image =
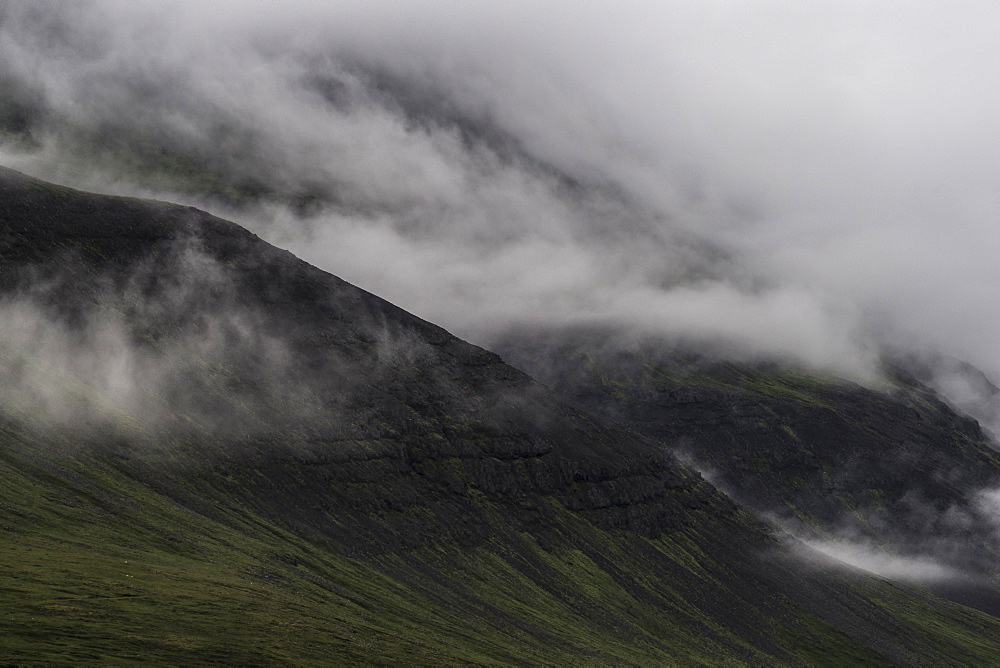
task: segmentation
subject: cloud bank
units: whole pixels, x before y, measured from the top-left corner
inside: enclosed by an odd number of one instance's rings
[[[443,2],[258,4],[120,3],[1,5],[0,48],[5,94],[0,162],[44,178],[110,192],[148,195],[190,202],[236,220],[313,263],[481,344],[512,326],[600,323],[682,338],[724,341],[753,354],[785,357],[864,380],[881,346],[935,346],[999,374],[1000,313],[992,305],[1000,277],[999,248],[1000,96],[991,82],[1000,60],[995,34],[1000,11],[986,3],[683,3],[638,5],[516,2],[491,5]]]

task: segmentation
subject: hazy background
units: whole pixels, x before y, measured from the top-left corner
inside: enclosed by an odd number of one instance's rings
[[[875,353],[885,344],[939,348],[1000,376],[997,250],[1000,246],[1000,86],[1000,6],[986,2],[868,2],[472,3],[438,1],[367,3],[0,3],[0,163],[69,185],[190,202],[243,223],[277,245],[483,345],[511,325],[607,322],[668,335],[724,342],[751,354],[784,357],[870,380]]]

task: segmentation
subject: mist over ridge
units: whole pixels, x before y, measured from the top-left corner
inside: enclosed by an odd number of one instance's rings
[[[999,320],[989,299],[996,287],[993,95],[986,88],[996,48],[984,9],[930,5],[672,3],[666,7],[571,3],[479,5],[458,2],[238,4],[73,2],[30,5],[0,0],[0,466],[0,534],[12,607],[0,626],[0,656],[243,661],[331,660],[662,663],[981,665],[1000,655],[1000,393]]]
[[[256,5],[173,3],[120,5],[100,3],[3,6],[0,29],[4,93],[1,162],[37,176],[92,189],[184,201],[236,220],[297,255],[480,344],[515,326],[610,325],[686,340],[709,340],[753,356],[780,357],[868,382],[883,345],[940,347],[997,375],[1000,319],[987,302],[997,283],[996,244],[997,97],[986,84],[1000,53],[986,28],[996,17],[984,5],[896,4],[808,8],[788,3],[680,4],[658,8],[560,4],[475,7],[458,3]]]

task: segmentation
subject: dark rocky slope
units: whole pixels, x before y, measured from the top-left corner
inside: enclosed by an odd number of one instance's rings
[[[867,544],[897,556],[928,557],[975,578],[995,578],[1000,560],[1000,535],[994,509],[984,496],[1000,488],[1000,455],[978,422],[957,412],[902,366],[887,363],[880,387],[866,388],[837,378],[771,364],[728,361],[724,356],[696,353],[652,341],[630,341],[607,332],[579,331],[515,335],[497,347],[508,359],[582,406],[614,419],[670,446],[743,504],[779,521],[798,535],[817,540],[840,539]]]
[[[0,657],[7,661],[328,662],[559,662],[715,664],[984,663],[1000,657],[1000,622],[921,591],[824,564],[786,544],[653,441],[577,409],[495,356],[291,256],[234,225],[192,209],[74,191],[0,171],[0,285],[5,329],[0,361],[8,380],[0,397],[0,523],[5,613],[0,621]]]

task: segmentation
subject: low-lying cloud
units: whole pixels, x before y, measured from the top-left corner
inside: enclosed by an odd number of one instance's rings
[[[902,526],[894,526],[875,509],[856,508],[854,515],[870,523],[875,535],[861,535],[856,528],[849,528],[855,518],[847,518],[842,528],[827,525],[821,532],[823,536],[805,536],[801,530],[791,529],[810,548],[848,564],[893,579],[932,585],[952,585],[992,591],[998,574],[997,557],[1000,552],[1000,489],[989,487],[978,490],[969,490],[964,501],[943,507],[910,492],[896,512],[905,517]],[[791,523],[777,521],[788,529]]]
[[[890,553],[885,549],[866,544],[841,541],[805,541],[808,547],[844,563],[890,579],[926,584],[951,581],[966,578],[967,575],[927,555],[913,556],[901,556]]]
[[[233,437],[262,436],[280,431],[331,410],[318,404],[318,386],[279,331],[267,322],[260,310],[240,303],[232,281],[214,260],[189,244],[180,244],[164,258],[140,263],[122,285],[96,275],[96,300],[68,298],[66,282],[76,279],[56,273],[34,278],[30,286],[0,299],[0,372],[4,379],[0,400],[4,418],[30,429],[79,442],[111,432],[155,441],[187,434]],[[327,372],[336,368],[337,360],[331,355]]]
[[[3,5],[0,41],[8,99],[0,161],[38,176],[101,190],[189,201],[240,221],[283,248],[482,344],[512,325],[601,323],[694,340],[722,340],[757,354],[782,356],[864,380],[885,343],[942,348],[997,375],[1000,318],[988,304],[998,280],[996,219],[1000,98],[989,84],[1000,50],[988,29],[995,10],[983,5],[844,5],[823,8],[778,2],[652,6],[423,2],[391,7],[366,3],[254,5],[188,3]]]

